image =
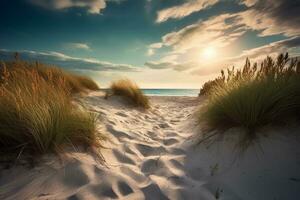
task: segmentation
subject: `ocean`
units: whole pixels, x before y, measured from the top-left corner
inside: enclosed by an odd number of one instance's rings
[[[198,96],[199,93],[199,89],[142,89],[143,93],[149,96],[189,96],[194,97]]]

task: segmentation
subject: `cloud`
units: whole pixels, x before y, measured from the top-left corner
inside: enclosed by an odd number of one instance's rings
[[[76,49],[91,50],[91,49],[88,44],[82,43],[68,43],[65,45],[67,48]]]
[[[231,43],[242,35],[248,30],[252,30],[259,31],[259,36],[266,36],[283,34],[289,37],[300,35],[300,16],[299,18],[300,3],[293,0],[263,0],[259,1],[255,0],[244,0],[241,2],[250,7],[247,10],[231,14],[224,14],[212,17],[204,21],[200,21],[196,23],[187,26],[179,30],[167,34],[162,37],[161,46],[169,46],[173,48],[173,50],[178,51],[183,53],[189,49],[196,48],[202,48],[205,46],[212,45],[218,47],[223,47]]]
[[[293,37],[286,39],[282,40],[248,50],[243,51],[240,55],[231,57],[220,58],[219,60],[215,60],[211,62],[205,63],[193,61],[188,62],[180,63],[173,61],[146,62],[145,66],[149,68],[159,70],[172,69],[179,72],[183,72],[186,71],[192,75],[205,76],[211,75],[219,73],[221,69],[227,68],[234,65],[238,67],[242,67],[247,57],[253,62],[259,62],[263,60],[267,55],[274,57],[281,53],[290,52],[292,57],[296,57],[300,56],[300,37]]]
[[[88,12],[91,14],[100,14],[101,10],[104,10],[102,9],[106,8],[106,2],[110,1],[113,2],[119,2],[122,0],[29,0],[32,4],[48,9],[59,10],[77,7],[83,8],[87,8]]]
[[[299,18],[300,3],[299,1],[291,0],[259,0],[261,1],[253,0],[244,0],[241,2],[250,7],[249,9],[243,12],[237,13],[241,24],[251,29],[261,31],[260,36],[265,36],[283,34],[287,36],[295,36],[300,35],[300,16]]]
[[[162,47],[162,43],[154,43],[148,46],[151,48],[161,48]]]
[[[35,61],[40,61],[40,62],[59,66],[60,67],[71,70],[78,71],[82,70],[83,71],[107,71],[128,72],[139,72],[140,70],[139,68],[131,65],[125,64],[116,64],[95,59],[80,58],[74,57],[69,56],[58,52],[39,52],[33,51],[24,50],[20,51],[16,51],[19,53],[22,60]],[[6,50],[4,49],[0,49],[0,60],[12,60],[14,55],[15,51]]]
[[[213,46],[217,48],[219,47],[223,47],[229,44],[240,36],[246,32],[245,28],[240,25],[237,19],[236,15],[224,14],[219,16],[211,18],[205,21],[201,21],[185,27],[178,31],[169,33],[162,37],[162,42],[163,46],[170,46],[174,49],[172,50],[183,53],[190,49],[195,48],[200,49],[207,46]]]
[[[150,56],[154,55],[155,53],[154,49],[149,48],[147,52],[147,55]]]
[[[152,43],[154,44],[150,44],[148,48],[147,55],[150,56],[154,55],[155,53],[155,49],[157,49],[161,48],[163,44],[161,43]]]
[[[233,63],[239,63],[247,58],[248,58],[254,61],[260,61],[264,59],[267,55],[272,57],[276,56],[281,53],[285,53],[287,52],[291,53],[293,57],[298,56],[299,52],[297,49],[300,50],[300,36],[290,38],[286,39],[275,42],[259,47],[248,50],[243,51],[239,56],[230,58],[229,60]]]
[[[195,56],[195,58],[191,59],[192,52],[200,52],[204,49],[208,47],[212,47],[216,49],[220,49],[231,43],[246,32],[245,26],[240,25],[237,16],[232,14],[223,14],[223,15],[212,17],[205,21],[201,21],[187,26],[177,31],[172,32],[164,35],[159,43],[154,43],[149,46],[152,54],[155,50],[164,47],[171,47],[171,51],[166,56],[155,62],[146,62],[145,65],[146,66],[153,69],[172,69],[176,71],[186,71],[190,70],[199,66],[199,56]]]
[[[254,5],[259,1],[257,0],[242,0],[240,3],[245,5],[249,7]]]
[[[300,54],[299,55],[300,45],[300,37],[293,37],[291,38],[290,38],[271,43],[266,45],[248,50],[243,51],[240,55],[233,57],[225,58],[218,61],[205,66],[199,65],[199,69],[195,69],[190,73],[203,76],[205,75],[212,74],[220,72],[220,70],[234,65],[238,67],[244,66],[243,65],[245,61],[247,57],[248,58],[253,62],[259,62],[263,60],[267,55],[270,56],[274,57],[281,53],[285,53],[288,52],[290,53],[292,57],[298,57]]]
[[[146,61],[145,66],[152,69],[162,70],[160,69],[173,69],[173,70],[181,72],[182,71],[186,71],[190,69],[195,67],[195,63],[182,63],[182,64],[175,62],[167,62],[161,61],[163,62],[147,62]]]
[[[298,40],[294,37],[300,35],[300,16],[299,18],[300,3],[296,1],[290,0],[241,0],[240,3],[245,4],[246,10],[234,13],[221,15],[212,17],[204,21],[200,21],[182,28],[182,29],[168,33],[161,38],[160,45],[156,46],[156,49],[164,47],[170,47],[171,49],[168,55],[175,55],[178,57],[170,62],[161,59],[155,63],[161,63],[165,67],[169,66],[169,67],[174,69],[174,64],[167,65],[167,63],[173,63],[173,61],[180,61],[189,65],[197,59],[199,60],[199,56],[195,52],[200,52],[209,47],[222,51],[223,58],[219,56],[218,59],[223,61],[226,56],[226,48],[248,31],[258,31],[258,37],[262,37],[274,35],[284,35],[289,39],[261,47],[261,48],[258,54],[264,56],[272,51],[277,52],[287,49],[288,50],[288,42],[295,42]],[[211,65],[211,69],[215,63],[206,63],[207,66]],[[249,56],[250,52],[243,52],[248,54]],[[226,65],[228,60],[226,60]]]
[[[175,6],[158,11],[157,16],[156,22],[159,23],[164,22],[170,19],[180,19],[189,15],[193,13],[207,8],[217,3],[220,0],[186,0],[187,2],[180,5]]]

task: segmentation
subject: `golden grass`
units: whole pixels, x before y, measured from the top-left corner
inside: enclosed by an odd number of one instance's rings
[[[138,107],[141,107],[147,109],[150,107],[149,100],[147,96],[145,96],[141,90],[137,85],[137,84],[128,79],[123,79],[114,82],[111,84],[110,89],[112,93],[112,95],[116,95],[125,97],[130,103]]]
[[[246,129],[248,138],[255,138],[256,134],[256,130],[260,127],[270,124],[286,124],[289,120],[298,118],[300,113],[300,61],[289,58],[288,54],[281,54],[275,59],[268,57],[263,61],[260,67],[255,63],[252,66],[247,58],[244,68],[237,70],[228,70],[226,76],[223,71],[220,77],[208,83],[210,86],[206,85],[203,89],[203,95],[207,95],[209,99],[207,104],[201,109],[200,122],[205,122],[209,127],[214,128],[226,129],[233,127],[242,127]]]
[[[7,68],[10,71],[14,71],[15,69],[24,68],[28,70],[34,70],[41,76],[46,80],[52,82],[53,84],[57,84],[57,80],[63,77],[65,81],[65,84],[69,89],[72,93],[84,92],[88,90],[99,90],[98,86],[93,80],[88,77],[82,76],[69,72],[65,71],[62,69],[55,66],[47,65],[42,63],[36,62],[34,63],[22,61],[14,61],[12,62],[8,62],[4,63]]]
[[[95,115],[81,109],[72,102],[71,92],[78,92],[90,88],[82,86],[82,81],[77,80],[78,77],[57,68],[48,68],[41,64],[36,65],[17,61],[18,62],[2,63],[0,67],[0,152],[6,154],[12,154],[16,153],[39,154],[50,152],[58,152],[66,145],[74,145],[78,144],[86,146],[95,146],[99,144],[99,135],[96,134],[96,117]]]

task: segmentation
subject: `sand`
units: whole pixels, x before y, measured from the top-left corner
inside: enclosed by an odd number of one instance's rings
[[[108,139],[101,150],[106,163],[101,163],[88,153],[70,151],[63,160],[51,155],[44,156],[38,165],[31,167],[19,165],[0,171],[0,199],[44,199],[67,199],[71,200],[88,199],[146,199],[150,200],[171,199],[183,199],[210,200],[217,199],[274,200],[297,199],[300,195],[300,162],[299,133],[299,128],[295,127],[280,129],[271,128],[263,130],[265,136],[261,138],[260,142],[250,147],[242,154],[234,148],[238,129],[229,130],[228,136],[211,143],[209,141],[196,145],[202,133],[196,125],[196,109],[203,103],[204,99],[193,97],[150,97],[152,107],[149,111],[145,111],[131,107],[119,97],[112,97],[105,101],[101,93],[92,93],[80,101],[90,110],[99,114],[99,119],[101,126],[99,130],[107,135]]]

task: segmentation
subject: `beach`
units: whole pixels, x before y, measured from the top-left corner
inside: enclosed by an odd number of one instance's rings
[[[259,143],[254,144],[241,154],[235,147],[236,132],[240,129],[229,129],[230,134],[213,142],[207,141],[199,143],[201,136],[201,127],[197,126],[196,110],[207,100],[203,97],[155,96],[150,97],[151,108],[147,111],[132,107],[120,97],[116,96],[105,99],[102,92],[93,92],[88,95],[77,99],[79,103],[90,111],[98,114],[99,124],[98,130],[104,133],[107,138],[100,150],[102,157],[98,157],[79,149],[71,149],[60,157],[49,155],[43,156],[37,164],[33,166],[19,163],[0,171],[0,199],[37,199],[41,200],[50,199],[67,199],[71,200],[88,199],[146,199],[150,200],[169,199],[200,199],[207,200],[220,199],[267,200],[296,199],[300,194],[300,157],[299,140],[299,127],[287,127],[279,129],[269,128],[264,129],[265,137],[261,138]]]

